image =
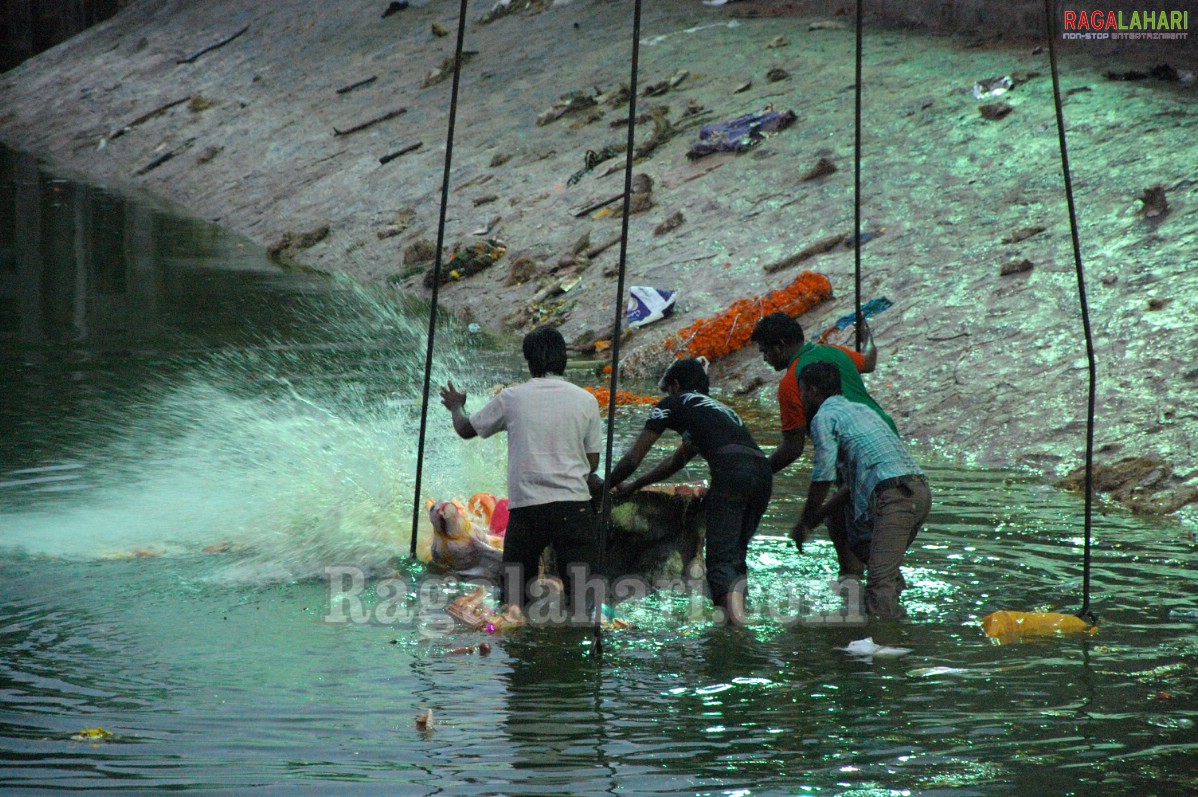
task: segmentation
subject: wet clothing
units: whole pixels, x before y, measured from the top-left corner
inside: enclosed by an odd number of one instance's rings
[[[811,480],[816,483],[837,481],[849,485],[852,522],[847,527],[848,543],[854,554],[867,563],[866,609],[872,614],[888,617],[902,617],[899,597],[905,585],[900,570],[901,559],[929,514],[931,498],[925,475],[907,452],[896,435],[873,410],[838,395],[827,397],[812,420],[809,429],[815,450]]]
[[[470,424],[481,438],[487,438],[499,431],[506,431],[508,436],[508,498],[510,509],[561,501],[587,501],[591,498],[586,476],[592,471],[586,454],[598,454],[602,441],[602,428],[597,401],[593,395],[555,375],[531,379],[518,386],[504,389],[486,405],[469,417]]]
[[[851,487],[853,518],[860,523],[869,520],[868,503],[876,485],[883,480],[909,475],[923,475],[894,432],[882,422],[877,414],[840,396],[830,396],[823,404],[809,428],[814,447],[811,481],[816,482],[836,482],[838,471]]]
[[[850,401],[868,406],[875,410],[892,430],[898,432],[894,422],[867,392],[860,375],[865,363],[864,356],[853,350],[838,346],[821,345],[808,342],[803,345],[785,373],[779,385],[777,394],[780,410],[782,432],[805,430],[809,422],[801,401],[797,374],[808,364],[821,361],[831,362],[840,372],[843,396]]]
[[[891,483],[881,483],[875,489],[870,502],[872,532],[870,542],[855,545],[855,554],[867,564],[866,611],[873,616],[893,618],[901,618],[907,614],[900,604],[901,593],[907,587],[900,568],[904,554],[914,541],[930,511],[931,495],[925,476],[908,476]]]
[[[555,375],[547,375],[504,390],[468,419],[479,436],[485,438],[504,430],[508,438],[508,496],[510,513],[503,553],[504,576],[500,586],[500,602],[525,604],[527,585],[538,576],[540,559],[545,547],[552,544],[562,576],[570,574],[570,564],[584,564],[594,571],[598,561],[597,529],[587,477],[592,470],[587,455],[599,453],[603,435],[595,396]],[[563,578],[567,586],[566,601],[575,593],[571,579]],[[513,569],[522,580],[523,590],[513,580]]]
[[[717,458],[718,466],[712,466],[712,481],[705,500],[706,577],[713,602],[733,590],[747,595],[747,548],[759,525],[772,493],[772,471],[766,458],[745,453],[735,453]]]
[[[597,518],[590,501],[565,501],[518,508],[510,512],[503,553],[503,574],[500,586],[500,603],[518,603],[522,608],[534,598],[528,594],[528,587],[537,577],[543,552],[551,544],[554,550],[558,576],[565,586],[564,603],[570,607],[573,598],[583,592],[587,571],[579,572],[576,565],[583,564],[593,570],[598,560],[598,539]]]
[[[725,446],[736,445],[745,447],[760,454],[760,450],[740,418],[731,408],[704,394],[696,392],[687,392],[665,397],[655,406],[645,424],[645,428],[659,434],[669,429],[679,432],[685,441],[694,446],[710,463],[719,457],[718,451]]]
[[[761,520],[772,492],[772,474],[768,461],[735,411],[703,393],[688,392],[666,397],[653,408],[644,428],[659,433],[669,429],[676,431],[707,460],[711,474],[711,484],[704,503],[706,523],[706,573],[712,599],[717,601],[730,591],[745,592],[747,547]]]
[[[854,350],[835,345],[825,345],[808,342],[802,346],[786,371],[778,387],[778,396],[782,432],[805,431],[809,423],[801,399],[798,378],[799,371],[808,364],[821,361],[830,362],[837,367],[841,377],[843,395],[851,401],[873,408],[892,430],[898,431],[893,421],[868,394],[860,375],[865,365],[865,357]],[[830,514],[825,521],[836,550],[840,577],[863,575],[866,563],[854,556],[849,543],[853,524],[851,510],[847,509]]]

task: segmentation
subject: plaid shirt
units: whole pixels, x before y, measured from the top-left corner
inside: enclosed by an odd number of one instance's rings
[[[809,431],[814,445],[813,482],[829,482],[837,480],[850,484],[854,518],[860,523],[868,522],[870,498],[877,483],[886,479],[909,475],[924,475],[906,451],[897,436],[872,408],[846,400],[841,394],[826,399],[811,421]]]

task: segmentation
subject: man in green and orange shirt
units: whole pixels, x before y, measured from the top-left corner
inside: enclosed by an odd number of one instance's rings
[[[894,422],[868,393],[859,375],[875,370],[877,353],[868,328],[863,319],[864,351],[860,353],[844,347],[807,342],[799,322],[782,311],[761,318],[749,339],[756,344],[765,362],[778,371],[785,371],[777,392],[781,418],[782,442],[768,458],[773,473],[777,473],[800,456],[805,444],[809,419],[803,407],[797,373],[806,365],[816,362],[831,362],[840,372],[843,396],[848,400],[874,409],[886,424],[898,434]],[[850,549],[848,527],[853,522],[851,512],[846,508],[845,512],[828,515],[826,522],[837,553],[840,577],[861,577],[866,565]]]

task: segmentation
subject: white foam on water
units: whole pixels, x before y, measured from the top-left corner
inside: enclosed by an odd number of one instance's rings
[[[24,483],[66,477],[86,488],[34,502],[32,508],[0,509],[0,547],[37,556],[81,558],[199,555],[214,547],[221,551],[213,578],[253,583],[320,576],[326,567],[351,565],[378,571],[409,551],[418,438],[423,343],[401,311],[387,304],[358,302],[349,311],[320,320],[338,339],[363,342],[363,362],[383,348],[399,352],[388,372],[354,376],[342,386],[308,362],[298,378],[294,350],[281,345],[221,354],[170,387],[148,397],[118,418],[105,418],[107,445],[69,455],[80,467],[60,470],[50,464],[28,473],[0,473],[0,480]],[[493,369],[467,366],[446,335],[441,361],[451,365],[435,369],[429,405],[422,496],[465,498],[477,491],[504,492],[505,455],[502,435],[485,441],[458,439],[436,393],[451,369],[457,384],[494,380]],[[343,361],[357,362],[354,344],[339,352]],[[362,382],[372,389],[375,398],[365,398]],[[470,407],[482,406],[476,392]]]

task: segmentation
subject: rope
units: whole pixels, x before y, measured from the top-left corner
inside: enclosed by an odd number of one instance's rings
[[[421,507],[422,476],[426,436],[428,408],[435,335],[445,227],[459,88],[467,8],[467,0],[461,0],[457,32],[454,66],[443,175],[428,331],[417,454],[410,547],[410,557],[414,558],[416,554],[418,520]]]
[[[1056,34],[1053,0],[1045,0],[1053,92],[1061,159],[1077,279],[1082,322],[1086,344],[1089,376],[1084,489],[1085,493],[1084,526],[1085,537],[1084,548],[1083,603],[1078,616],[1094,622],[1094,615],[1090,606],[1092,529],[1092,499],[1094,428],[1096,393],[1096,373],[1095,356],[1089,316],[1075,207],[1067,149],[1061,99],[1055,42]]]
[[[611,353],[612,361],[608,406],[604,481],[606,486],[611,474],[614,442],[614,424],[616,413],[616,399],[619,376],[621,329],[623,317],[623,300],[626,272],[627,245],[632,187],[632,169],[634,153],[638,63],[642,0],[635,0],[629,90],[629,108],[625,157],[625,175],[619,263]],[[598,565],[600,574],[604,572],[606,551],[610,528],[611,494],[605,489],[602,496],[602,505],[599,528],[599,548]],[[592,656],[602,656],[603,650],[601,626],[602,606],[597,606],[594,625]]]
[[[855,138],[854,161],[854,241],[855,267],[855,305],[856,311],[855,334],[855,350],[860,353],[863,349],[863,327],[864,316],[862,312],[861,273],[861,151],[862,125],[861,120],[862,98],[863,24],[863,0],[856,0],[856,56],[855,91]]]

